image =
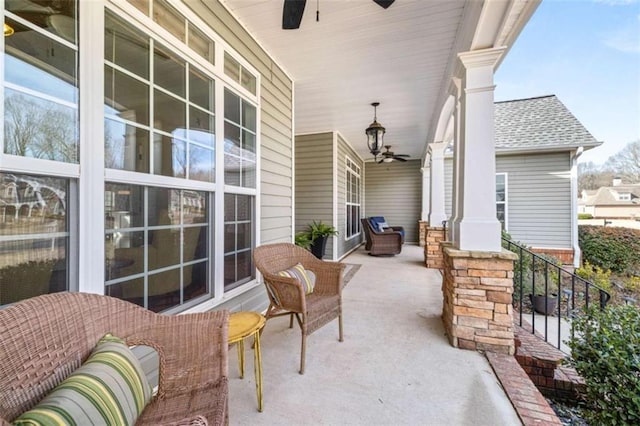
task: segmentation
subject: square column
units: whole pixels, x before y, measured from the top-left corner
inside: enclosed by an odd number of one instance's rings
[[[444,298],[442,319],[450,343],[457,348],[501,353],[514,355],[515,349],[512,297],[513,293],[513,263],[518,256],[507,250],[496,252],[479,252],[458,250],[444,242],[443,247],[443,284],[442,289]]]
[[[463,52],[458,55],[464,70],[462,81],[462,95],[460,101],[460,121],[458,150],[455,154],[460,158],[456,162],[459,167],[457,178],[457,202],[456,221],[453,225],[454,246],[462,250],[501,252],[501,226],[496,216],[494,122],[494,90],[493,77],[494,67],[506,48],[493,48],[469,52]]]

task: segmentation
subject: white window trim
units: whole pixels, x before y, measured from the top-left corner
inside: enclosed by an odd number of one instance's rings
[[[496,173],[496,177],[500,175],[500,176],[504,176],[505,194],[505,198],[504,202],[498,202],[496,199],[496,205],[500,204],[504,204],[504,216],[505,214],[504,227],[505,231],[508,231],[508,198],[509,200],[508,193],[508,173],[504,172],[500,173]]]
[[[358,206],[360,209],[360,216],[362,216],[362,168],[346,154],[344,163],[345,165],[345,207],[350,206]],[[346,183],[348,180],[348,176],[350,173],[354,176],[358,178],[358,185],[359,203],[355,203],[348,201],[349,199],[350,188],[346,188]],[[349,241],[358,237],[362,234],[362,228],[358,224],[359,232],[348,237],[348,224],[349,218],[345,210],[345,234],[344,241]],[[350,162],[356,169],[349,167]]]

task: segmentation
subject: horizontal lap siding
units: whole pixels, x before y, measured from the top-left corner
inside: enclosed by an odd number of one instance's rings
[[[261,113],[261,219],[261,244],[275,242],[290,242],[292,238],[293,207],[292,202],[293,175],[292,168],[293,149],[292,132],[292,82],[269,56],[224,7],[216,0],[196,0],[184,2],[238,53],[246,59],[261,75],[260,99]],[[223,46],[215,46],[219,50]]]
[[[355,152],[347,142],[338,134],[337,176],[337,228],[339,232],[337,239],[338,241],[337,260],[360,244],[362,240],[362,235],[345,240],[347,232],[346,231],[346,159],[347,157],[360,168],[361,188],[361,196],[362,194],[362,188],[364,181],[364,162]],[[363,207],[361,204],[361,215],[363,212]]]
[[[507,181],[508,231],[513,239],[534,247],[571,248],[571,196],[570,159],[568,153],[551,153],[547,154],[512,155],[497,157],[496,166],[497,173],[507,173]]]
[[[508,231],[513,239],[534,247],[563,248],[571,248],[571,198],[570,159],[568,153],[541,153],[539,154],[513,155],[499,155],[496,161],[496,173],[507,173],[507,221]],[[445,194],[447,214],[451,215],[452,177],[452,158],[447,158],[445,162]]]
[[[295,213],[295,228],[297,232],[306,230],[309,224],[315,221],[336,226],[333,222],[333,161],[332,156],[333,148],[333,133],[327,132],[313,135],[298,135],[295,139],[295,165],[296,175],[295,196],[296,200]],[[331,238],[327,241],[326,258],[331,258],[333,247]]]
[[[405,238],[406,242],[418,242],[418,222],[421,216],[422,186],[421,161],[417,160],[411,160],[406,162],[397,161],[379,164],[368,161],[365,166],[365,213],[366,217],[375,216],[384,216],[390,226],[403,226],[406,233]]]

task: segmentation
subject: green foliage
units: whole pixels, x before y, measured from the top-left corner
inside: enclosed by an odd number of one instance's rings
[[[321,221],[316,223],[315,219],[309,226],[309,230],[308,231],[312,241],[319,237],[328,237],[338,235],[338,232],[333,226],[325,224]]]
[[[295,245],[299,246],[306,249],[309,249],[312,243],[311,237],[309,233],[310,232],[306,232],[302,231],[304,232],[299,232],[295,234]]]
[[[573,355],[567,360],[586,381],[585,400],[591,410],[589,414],[592,424],[605,425],[623,425],[640,424],[640,309],[631,305],[620,305],[618,306],[609,306],[604,310],[593,308],[583,315],[574,320],[575,333],[568,343]]]
[[[579,243],[583,253],[583,259],[594,265],[606,270],[608,269],[616,273],[631,273],[640,270],[640,258],[637,253],[640,253],[640,230],[618,227],[607,227],[584,225],[579,226]]]
[[[612,289],[611,280],[611,270],[605,270],[597,266],[593,265],[589,262],[585,261],[583,266],[575,271],[576,275],[586,280],[591,282],[602,289],[610,293]]]
[[[589,219],[593,219],[593,215],[588,213],[579,213],[578,215],[578,219],[581,220]]]
[[[631,277],[627,280],[625,280],[623,285],[626,290],[633,292],[640,292],[640,276],[633,276],[635,277]]]

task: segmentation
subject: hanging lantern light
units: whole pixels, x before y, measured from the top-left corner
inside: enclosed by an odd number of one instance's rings
[[[374,157],[375,158],[381,151],[384,145],[383,138],[386,130],[381,124],[377,122],[377,106],[379,106],[379,102],[375,102],[371,104],[374,108],[374,120],[365,131],[367,138],[367,142],[369,150]]]

